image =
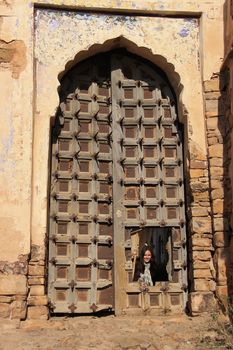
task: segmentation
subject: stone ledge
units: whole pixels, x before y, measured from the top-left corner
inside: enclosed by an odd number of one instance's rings
[[[16,295],[14,294],[21,295],[26,295],[27,293],[27,281],[26,276],[22,275],[1,275],[0,278],[0,295]]]

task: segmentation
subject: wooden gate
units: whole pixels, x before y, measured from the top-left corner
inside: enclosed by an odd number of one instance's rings
[[[89,313],[105,310],[114,310],[116,314],[129,313],[138,314],[147,312],[154,313],[180,312],[185,308],[187,285],[186,262],[186,246],[182,150],[182,141],[177,115],[174,95],[165,76],[155,67],[135,56],[130,55],[125,51],[115,51],[93,57],[78,65],[69,72],[62,81],[60,97],[61,101],[60,108],[53,131],[52,150],[49,249],[49,267],[48,290],[51,313]],[[132,254],[146,241],[153,246],[157,261],[165,272],[160,281],[146,292],[141,292],[137,282],[132,282],[133,266]]]

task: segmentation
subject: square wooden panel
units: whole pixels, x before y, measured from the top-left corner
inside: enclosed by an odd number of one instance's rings
[[[166,119],[171,119],[172,115],[171,117],[171,110],[169,106],[167,107],[163,107],[163,118]]]
[[[111,153],[111,147],[107,141],[101,141],[101,143],[100,141],[98,145],[99,147],[99,152],[102,153],[107,154]]]
[[[59,179],[57,185],[58,183],[58,191],[61,192],[69,192],[70,188],[69,189],[70,182],[67,180],[65,180]]]
[[[55,289],[56,299],[57,302],[62,302],[67,301],[68,295],[68,289],[64,289],[60,288],[59,289]]]
[[[112,186],[107,183],[108,182],[99,182],[99,193],[102,194],[107,195],[111,195],[112,193]]]
[[[113,225],[109,225],[104,223],[100,223],[98,224],[99,230],[99,235],[105,235],[113,237]]]
[[[79,135],[80,135],[84,134],[85,136],[89,134],[90,134],[91,130],[91,122],[87,121],[80,121],[79,119]]]
[[[177,167],[171,166],[164,166],[164,175],[166,180],[169,179],[173,179],[173,180],[177,178]]]
[[[57,225],[56,233],[60,235],[67,235],[68,233],[68,223],[66,222],[58,222]]]
[[[165,189],[165,195],[167,199],[176,199],[177,197],[177,193],[178,195],[177,187],[175,186],[166,186]]]
[[[157,146],[149,146],[145,145],[147,146],[143,146],[143,154],[144,158],[145,158],[149,159],[147,158],[157,159],[158,157],[158,153]]]
[[[99,104],[99,114],[108,115],[110,112],[110,106],[109,106],[105,104]]]
[[[154,206],[152,206],[148,207],[150,206],[146,207],[146,219],[149,220],[153,220],[157,219],[157,215],[158,207]]]
[[[124,126],[124,134],[125,138],[131,139],[135,139],[134,140],[138,137],[138,126],[136,125],[128,125],[130,126],[126,125],[128,126]]]
[[[151,166],[145,165],[143,171],[144,169],[144,176],[149,179],[154,179],[158,178],[158,170],[157,166]]]
[[[98,244],[97,250],[98,254],[98,259],[103,259],[110,260],[114,258],[113,246],[103,245]]]
[[[124,168],[125,178],[128,179],[134,179],[138,177],[138,166],[136,165],[125,165]]]
[[[124,91],[124,98],[127,99],[134,99],[134,88],[128,87],[130,88],[126,88],[125,86]]]
[[[69,119],[65,119],[64,122],[62,129],[62,131],[69,132],[71,128],[71,122],[73,122]]]
[[[110,91],[109,93],[109,88],[106,86],[99,86],[98,89],[98,95],[106,97],[109,97]]]
[[[78,182],[78,189],[79,193],[89,193],[90,189],[91,182],[87,180],[81,180],[81,178]]]
[[[66,257],[70,255],[70,245],[65,243],[56,243],[56,255],[59,257]]]
[[[173,249],[172,256],[173,256],[173,260],[179,260],[180,258],[180,250],[178,249]]]
[[[127,295],[128,297],[128,307],[131,308],[139,307],[139,294],[137,293],[131,293]]]
[[[63,139],[59,139],[58,142],[58,147],[59,151],[66,152],[68,152],[70,149],[71,144],[70,140]]]
[[[88,258],[89,256],[89,244],[84,244],[78,243],[77,246],[77,257],[80,258]]]
[[[140,190],[139,186],[125,186],[125,196],[124,194],[125,200],[131,201],[130,200],[136,201],[134,200],[139,200],[140,194]]]
[[[124,156],[127,158],[137,158],[138,156],[138,146],[133,146],[134,145],[130,146],[124,146]]]
[[[147,199],[158,199],[158,186],[145,186],[145,195]]]
[[[87,201],[80,201],[78,202],[79,212],[81,214],[89,214],[89,204],[91,204]]]
[[[87,173],[91,172],[91,161],[89,160],[80,160],[78,161],[79,171],[81,173]]]
[[[179,283],[180,281],[180,277],[181,271],[179,270],[173,270],[172,275],[172,282],[175,283]]]
[[[76,292],[77,302],[80,303],[84,302],[88,302],[89,298],[89,291],[91,290],[87,289],[77,289]]]
[[[124,112],[124,117],[127,119],[132,119],[137,117],[137,108],[135,107],[136,108],[130,107],[125,107]]]
[[[175,306],[182,305],[183,297],[182,299],[182,294],[180,293],[172,293],[168,294],[170,295],[170,301],[171,305]]]
[[[91,152],[91,142],[87,140],[80,140],[79,139],[78,144],[80,148],[80,152],[89,153]]]
[[[110,170],[111,164],[108,162],[100,161],[98,162],[99,172],[101,174],[110,174]]]
[[[162,127],[163,133],[163,135],[165,139],[170,139],[174,138],[173,132],[172,130],[172,126],[164,126]]]
[[[163,147],[164,153],[165,158],[176,158],[177,156],[177,151],[176,147],[169,146],[165,146]]]
[[[160,307],[162,306],[161,297],[161,293],[151,293],[150,296],[150,306],[153,307]]]
[[[80,266],[80,265],[76,267],[76,277],[77,281],[90,281],[91,277],[91,267],[89,266]]]
[[[155,118],[155,110],[154,108],[144,107],[143,111],[144,113],[144,119],[151,119]]]
[[[82,223],[78,223],[78,234],[83,235],[88,235],[89,233],[89,224],[85,222],[80,222]]]
[[[109,124],[106,122],[102,122],[98,121],[98,134],[103,134],[107,135],[109,134],[111,129]]]
[[[63,213],[68,213],[69,209],[69,201],[63,200],[61,200],[57,202],[58,206],[58,212]]]
[[[175,207],[166,207],[166,211],[167,219],[170,220],[168,219],[172,220],[170,219],[177,219],[178,221],[179,217],[179,211],[177,209],[179,208]]]
[[[157,128],[156,126],[152,126],[148,125],[149,126],[145,126],[143,127],[144,137],[147,139],[155,139],[157,135]]]
[[[97,304],[107,305],[112,306],[113,304],[113,297],[114,293],[113,286],[109,286],[111,287],[105,287],[107,288],[97,290]]]
[[[58,162],[58,170],[61,171],[71,172],[73,167],[73,160],[69,159],[59,159]]]
[[[137,208],[133,207],[127,207],[126,210],[126,218],[132,220],[138,220],[139,218],[139,208],[135,207]]]
[[[181,233],[180,228],[172,228],[172,241],[176,243],[181,241]]]
[[[68,280],[68,267],[66,266],[57,266],[56,265],[55,270],[56,279],[63,280]]]
[[[144,99],[152,99],[153,97],[153,95],[154,87],[146,86],[144,87],[143,88],[143,95]]]
[[[88,101],[80,101],[80,112],[83,113],[88,113],[89,111],[89,105]]]
[[[101,215],[107,215],[111,214],[110,212],[111,208],[109,204],[104,202],[98,202],[98,214]]]

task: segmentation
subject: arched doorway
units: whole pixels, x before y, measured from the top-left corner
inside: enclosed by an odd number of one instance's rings
[[[165,75],[159,69],[148,62],[123,50],[118,50],[100,54],[80,63],[67,73],[61,83],[60,108],[53,131],[52,146],[49,251],[49,268],[48,289],[51,311],[55,313],[89,313],[105,310],[114,310],[116,314],[138,314],[147,312],[153,314],[184,311],[187,291],[185,213],[182,152],[182,131],[177,117],[175,96]],[[139,288],[138,282],[133,282],[134,260],[134,252],[138,253],[145,242],[152,245],[161,273],[156,284],[143,291]]]

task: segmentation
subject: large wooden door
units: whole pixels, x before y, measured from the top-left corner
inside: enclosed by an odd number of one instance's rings
[[[58,313],[89,313],[105,310],[114,310],[116,314],[129,313],[158,313],[182,311],[185,307],[187,286],[186,267],[184,197],[182,158],[182,141],[176,111],[175,98],[165,76],[155,67],[137,57],[119,51],[98,55],[78,65],[70,71],[62,81],[60,94],[61,102],[56,124],[53,131],[50,212],[49,254],[49,269],[48,290],[51,312]],[[154,247],[158,261],[166,272],[162,281],[157,283],[146,292],[141,292],[137,282],[132,282],[133,265],[132,254],[136,242],[137,250],[146,240]]]

